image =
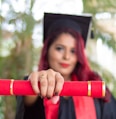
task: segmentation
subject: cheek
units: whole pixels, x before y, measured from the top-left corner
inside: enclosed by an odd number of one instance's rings
[[[50,66],[56,62],[58,62],[59,58],[59,54],[54,50],[51,49],[48,53],[48,62]]]
[[[57,69],[59,60],[57,57],[53,56],[49,56],[48,63],[49,63],[49,67],[55,70]]]
[[[58,62],[60,59],[60,55],[56,54],[52,54],[54,55],[49,55],[49,59],[48,60],[52,62],[56,62],[54,61]]]

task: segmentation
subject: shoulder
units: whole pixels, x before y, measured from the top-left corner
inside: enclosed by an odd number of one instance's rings
[[[100,115],[102,115],[102,119],[107,119],[105,118],[110,119],[116,119],[116,112],[115,114],[116,110],[116,100],[112,95],[109,102],[105,102],[101,99],[94,99],[95,106],[96,108],[97,115],[100,119]]]
[[[103,109],[104,116],[105,118],[110,117],[107,119],[110,119],[112,116],[112,119],[116,119],[116,100],[111,94],[111,97],[109,101],[110,102],[105,102],[104,105],[104,111]]]

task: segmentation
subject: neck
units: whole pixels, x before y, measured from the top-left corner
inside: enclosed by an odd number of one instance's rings
[[[63,75],[65,81],[71,81],[71,76],[67,76]]]

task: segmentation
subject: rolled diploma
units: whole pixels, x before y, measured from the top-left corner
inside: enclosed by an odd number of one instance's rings
[[[65,81],[63,87],[63,88],[59,95],[62,96],[89,96],[93,97],[100,98],[105,96],[105,82],[103,81]],[[18,80],[4,79],[0,79],[0,95],[36,95],[32,88],[31,84],[29,80],[28,81],[24,80]],[[40,86],[39,84],[38,82],[38,86]]]

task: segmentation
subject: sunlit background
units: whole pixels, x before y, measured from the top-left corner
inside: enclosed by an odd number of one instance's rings
[[[112,92],[115,97],[116,95],[116,39],[116,9],[116,5],[115,0],[88,0],[90,1],[84,0],[46,0],[0,0],[0,57],[0,78],[7,78],[22,79],[24,75],[28,75],[32,71],[37,69],[38,62],[41,51],[43,35],[43,16],[44,12],[70,14],[78,15],[79,14],[92,14],[93,18],[92,24],[93,24],[92,30],[94,34],[94,38],[89,38],[87,43],[86,50],[87,56],[91,66],[91,68],[100,74],[103,80],[105,80],[108,86]],[[0,119],[12,119],[15,114],[15,98],[1,96],[0,101]],[[9,103],[12,103],[13,106],[9,106]]]

